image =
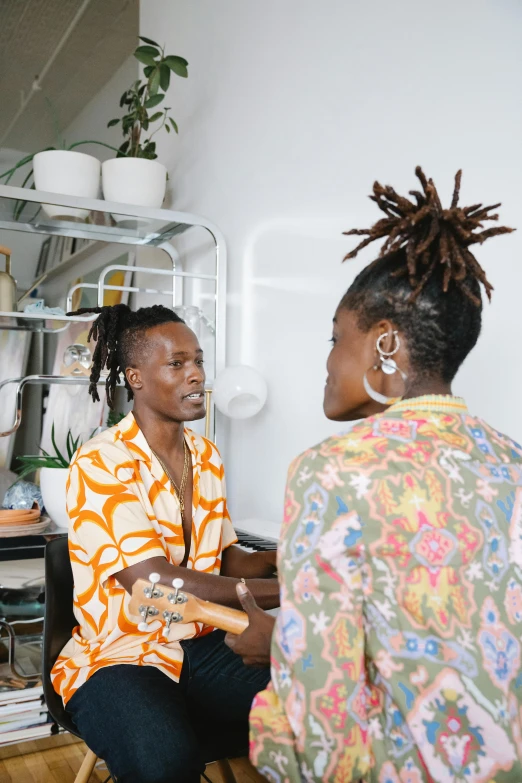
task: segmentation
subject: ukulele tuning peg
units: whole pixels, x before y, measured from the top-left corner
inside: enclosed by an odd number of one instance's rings
[[[137,625],[139,632],[148,632],[149,628],[147,621],[148,613],[149,615],[148,607],[144,606],[140,606],[139,611],[141,618],[142,616],[142,621]]]
[[[172,622],[172,613],[167,611],[163,612],[163,617],[165,621],[165,625],[163,631],[163,636],[168,639],[170,628],[170,626]]]
[[[149,631],[149,626],[146,619],[150,616],[154,616],[158,615],[158,609],[152,606],[142,605],[139,608],[139,613],[142,619],[142,621],[137,625],[139,632],[145,632]]]
[[[156,572],[149,573],[149,579],[151,584],[143,589],[144,595],[148,598],[155,598],[162,597],[163,593],[158,589],[157,590],[156,585],[160,580],[160,574]]]
[[[180,591],[184,584],[184,580],[181,578],[175,578],[172,582],[174,589],[174,594],[169,594],[168,598],[173,603],[177,603],[182,600],[179,596]]]

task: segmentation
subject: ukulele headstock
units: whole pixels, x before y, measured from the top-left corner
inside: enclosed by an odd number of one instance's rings
[[[129,604],[129,608],[132,614],[139,615],[142,619],[138,626],[138,630],[142,632],[148,632],[149,621],[157,619],[165,624],[163,635],[167,637],[172,623],[192,622],[186,616],[187,610],[196,599],[192,596],[182,591],[184,581],[180,578],[174,579],[172,583],[173,590],[160,583],[160,575],[153,571],[149,576],[149,583],[142,579],[137,580],[133,586],[131,600]]]
[[[244,612],[204,600],[182,590],[184,582],[181,578],[174,579],[171,587],[160,584],[160,575],[154,572],[149,575],[149,582],[143,579],[138,580],[133,584],[131,599],[129,603],[129,610],[133,615],[142,617],[137,630],[148,632],[150,621],[158,620],[165,625],[163,633],[168,638],[171,623],[200,623],[236,634],[242,633],[248,625],[248,615]]]

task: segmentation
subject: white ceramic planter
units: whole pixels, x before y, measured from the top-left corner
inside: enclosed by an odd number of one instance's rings
[[[161,208],[165,196],[167,177],[166,167],[154,160],[130,157],[123,157],[105,161],[102,165],[102,187],[105,200],[115,202],[155,208]]]
[[[65,150],[50,150],[38,153],[34,156],[33,163],[35,186],[36,190],[88,198],[97,198],[99,193],[101,165],[99,160],[90,155],[78,152]],[[43,209],[50,218],[71,218],[84,220],[90,213],[86,210],[43,204]]]
[[[43,500],[46,512],[53,521],[57,527],[67,530],[69,525],[69,518],[66,508],[66,485],[69,468],[41,468],[40,473],[40,486]]]

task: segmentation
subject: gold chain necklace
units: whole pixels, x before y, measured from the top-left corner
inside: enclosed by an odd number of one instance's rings
[[[152,451],[170,481],[178,497],[182,519],[184,522],[185,516],[185,506],[184,497],[188,476],[189,468],[190,452],[185,439],[184,440],[184,461],[182,477],[180,486],[178,487],[173,478],[169,470],[157,453]]]

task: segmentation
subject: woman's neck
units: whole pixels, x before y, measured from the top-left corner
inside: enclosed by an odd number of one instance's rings
[[[407,385],[403,399],[409,399],[422,396],[431,395],[452,395],[451,383],[446,382],[441,379],[429,378],[418,378],[420,379],[413,380],[412,383]]]

